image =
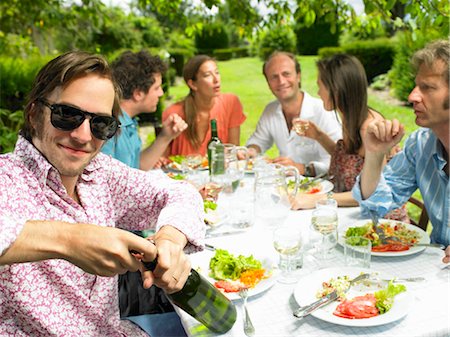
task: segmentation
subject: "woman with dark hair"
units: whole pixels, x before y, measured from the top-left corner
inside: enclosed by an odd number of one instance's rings
[[[334,184],[333,196],[340,206],[358,206],[357,201],[352,197],[351,190],[364,164],[364,147],[361,135],[370,123],[375,120],[385,120],[381,114],[368,106],[367,87],[367,79],[365,71],[361,63],[356,57],[344,54],[338,54],[328,58],[317,61],[319,94],[323,101],[324,107],[328,111],[336,110],[342,122],[343,139],[334,142],[311,121],[305,135],[318,141],[331,155],[329,174],[330,181]],[[311,208],[315,206],[315,201],[323,197],[323,195],[303,195],[294,201],[294,209]],[[402,208],[394,210],[385,217],[392,219],[409,222],[404,205]]]
[[[189,88],[189,94],[181,101],[174,104],[166,109],[163,113],[163,121],[173,114],[177,114],[187,122],[188,126],[184,132],[173,140],[166,151],[166,155],[179,155],[198,154],[205,155],[207,152],[207,144],[211,136],[210,123],[211,119],[217,119],[218,136],[223,143],[231,143],[236,145],[240,145],[240,125],[245,121],[246,117],[243,112],[243,108],[241,103],[236,95],[221,93],[221,80],[219,71],[216,62],[210,57],[206,55],[197,55],[190,59],[185,65],[183,71],[183,76],[186,83]]]

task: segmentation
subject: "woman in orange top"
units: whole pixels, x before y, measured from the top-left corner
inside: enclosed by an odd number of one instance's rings
[[[220,92],[221,86],[221,81],[219,72],[216,62],[210,57],[206,55],[197,55],[190,59],[185,65],[183,71],[183,77],[190,90],[189,94],[181,101],[174,104],[166,109],[163,113],[162,119],[165,120],[172,114],[177,114],[187,122],[188,126],[186,130],[173,140],[166,151],[166,156],[173,155],[177,155],[200,154],[205,156],[207,152],[207,144],[211,137],[210,123],[211,119],[217,119],[218,135],[219,139],[224,143],[240,144],[240,125],[245,121],[246,117],[243,112],[243,107],[237,96],[232,94],[224,94]]]

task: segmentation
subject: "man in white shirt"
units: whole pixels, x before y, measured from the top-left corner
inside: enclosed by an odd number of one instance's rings
[[[274,52],[266,61],[263,66],[263,73],[272,92],[277,99],[266,106],[254,132],[248,140],[246,144],[253,154],[264,153],[275,143],[279,151],[279,156],[272,161],[284,165],[294,165],[302,175],[313,176],[328,172],[330,156],[320,144],[314,140],[299,136],[292,129],[294,117],[303,120],[310,120],[327,133],[335,141],[342,138],[342,129],[336,113],[330,111],[326,111],[321,100],[313,97],[301,89],[301,72],[300,65],[294,54],[283,52]]]

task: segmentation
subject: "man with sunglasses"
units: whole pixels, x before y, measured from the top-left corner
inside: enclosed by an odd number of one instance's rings
[[[153,168],[171,141],[181,133],[187,126],[183,119],[176,114],[164,122],[162,129],[152,145],[142,150],[142,143],[138,133],[138,124],[137,117],[142,113],[148,113],[155,112],[160,98],[164,93],[162,87],[162,77],[167,68],[162,59],[143,50],[138,52],[125,51],[114,60],[111,65],[113,76],[122,93],[120,104],[122,113],[119,117],[121,124],[121,133],[116,137],[109,139],[103,146],[101,151],[136,169],[148,170]],[[162,290],[154,286],[148,289],[143,288],[139,272],[128,272],[119,276],[119,302],[121,317],[127,317],[134,321],[146,320],[152,326],[155,334],[163,333],[175,336],[185,335],[179,318],[170,302]],[[136,317],[143,314],[158,314],[150,316]],[[140,235],[143,233],[134,233]]]
[[[184,252],[202,250],[204,234],[202,199],[197,191],[188,184],[133,169],[114,159],[99,152],[106,139],[110,139],[119,129],[117,118],[120,112],[117,91],[109,66],[103,58],[82,52],[68,52],[49,62],[38,74],[24,110],[25,123],[13,152],[0,156],[0,292],[0,336],[148,336],[141,328],[128,320],[120,320],[118,303],[117,274],[140,270],[145,288],[155,284],[171,294],[182,288],[190,272],[190,264]],[[142,230],[154,228],[153,242],[132,234],[127,230]],[[157,257],[159,263],[153,272],[144,269],[141,260],[152,261]]]

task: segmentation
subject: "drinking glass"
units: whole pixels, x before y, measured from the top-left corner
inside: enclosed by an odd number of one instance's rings
[[[314,210],[313,209],[311,221],[312,227],[315,231],[321,234],[321,242],[318,244],[316,257],[322,260],[326,260],[330,259],[334,257],[333,250],[337,243],[337,229],[338,221],[337,210],[331,207],[321,207]]]
[[[276,228],[273,233],[273,244],[275,249],[280,255],[280,262],[279,266],[282,272],[282,273],[278,279],[279,283],[294,283],[298,280],[293,271],[292,258],[298,254],[302,246],[302,241],[301,232],[299,228],[294,226],[287,226],[283,225]],[[284,263],[281,263],[281,260],[284,260]]]
[[[300,139],[296,141],[296,146],[301,147],[309,146],[315,143],[314,142],[314,141],[305,136],[305,132],[308,130],[309,126],[309,122],[308,120],[304,120],[297,117],[292,120],[292,128],[300,138]]]
[[[203,182],[199,174],[199,169],[202,163],[203,159],[203,157],[199,154],[190,154],[185,156],[181,163],[182,167],[183,174],[185,174],[187,179],[193,183],[198,187],[198,186],[202,185]]]

